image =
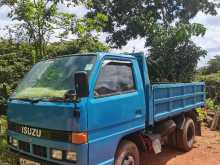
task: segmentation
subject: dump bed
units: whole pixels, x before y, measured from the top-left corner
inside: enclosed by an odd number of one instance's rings
[[[205,84],[203,83],[179,83],[175,84],[160,84],[152,85],[153,95],[153,118],[154,122],[157,122],[166,118],[168,118],[179,114],[183,112],[191,110],[204,105],[205,97]]]

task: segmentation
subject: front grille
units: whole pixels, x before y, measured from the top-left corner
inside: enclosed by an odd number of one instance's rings
[[[8,124],[8,130],[16,132],[22,134],[23,134],[25,133],[22,133],[22,128],[25,127],[29,128],[29,129],[33,128],[31,129],[38,129],[36,130],[41,131],[41,136],[37,137],[38,138],[43,138],[56,141],[69,142],[71,142],[71,137],[70,139],[72,132],[68,131],[54,130],[46,129],[42,128],[38,128],[29,126],[16,123],[12,122],[9,121]],[[25,134],[26,135],[31,136],[32,136],[34,135]],[[34,137],[36,137],[35,135]]]
[[[32,146],[33,150],[33,154],[34,154],[41,157],[47,157],[47,151],[46,147],[40,146],[38,145],[34,145]]]
[[[23,158],[29,160],[39,163],[41,165],[62,165],[60,164],[56,164],[58,163],[51,162],[37,158],[31,157],[33,156],[28,156],[22,153],[20,153],[17,151],[13,149],[10,149],[9,154],[8,152],[8,156],[10,154],[14,157],[16,157],[12,160],[15,162],[18,162],[19,160],[19,158]],[[16,165],[19,163],[13,163]]]
[[[26,152],[30,152],[30,144],[26,142],[20,141],[19,142],[19,149]]]

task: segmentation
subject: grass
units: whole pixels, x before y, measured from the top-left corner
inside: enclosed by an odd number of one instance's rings
[[[1,116],[3,117],[0,117],[0,149],[7,147],[6,135],[6,131],[7,121],[5,116]]]
[[[6,134],[7,120],[5,116],[1,116],[0,119],[0,164],[3,165],[16,165],[17,163],[16,155],[10,153],[7,146],[7,138]]]

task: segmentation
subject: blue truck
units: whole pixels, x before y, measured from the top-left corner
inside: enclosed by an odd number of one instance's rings
[[[142,53],[124,54],[102,53],[92,53],[90,54],[83,54],[69,55],[46,60],[40,62],[36,64],[20,83],[8,102],[8,143],[11,151],[18,154],[18,163],[21,165],[42,165],[46,164],[59,165],[134,165],[147,164],[148,162],[141,162],[140,152],[150,151],[156,153],[161,153],[161,148],[165,143],[184,151],[189,151],[192,147],[194,142],[195,136],[201,134],[200,123],[195,109],[204,106],[205,94],[205,83],[197,83],[151,84],[149,78],[146,58]]]

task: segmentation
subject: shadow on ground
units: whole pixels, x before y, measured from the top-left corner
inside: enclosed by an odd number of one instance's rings
[[[161,153],[156,155],[153,153],[145,152],[147,153],[141,153],[141,155],[142,165],[166,165],[168,161],[169,161],[175,158],[180,155],[184,154],[184,152],[181,152],[177,150],[167,147],[164,147],[162,152]]]

